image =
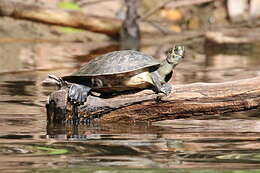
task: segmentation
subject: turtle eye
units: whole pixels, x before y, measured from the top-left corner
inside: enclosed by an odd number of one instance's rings
[[[183,55],[184,53],[184,47],[182,46],[176,46],[174,51],[175,53],[175,54],[179,55]]]

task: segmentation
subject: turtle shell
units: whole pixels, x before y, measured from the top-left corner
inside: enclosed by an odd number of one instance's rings
[[[79,71],[76,72],[69,76],[64,76],[63,80],[73,83],[82,84],[91,87],[95,91],[105,93],[113,92],[130,90],[138,88],[146,88],[152,85],[149,79],[148,73],[157,69],[160,65],[160,61],[155,59],[151,56],[145,55],[140,52],[131,50],[125,50],[121,51],[117,51],[109,53],[99,56],[82,66]],[[139,80],[139,74],[146,79],[140,81],[133,79],[136,75]]]
[[[160,65],[160,61],[155,59],[151,56],[146,55],[140,52],[131,50],[125,50],[121,51],[116,51],[105,54],[101,56],[99,56],[87,63],[82,66],[79,71],[76,72],[69,76],[80,76],[93,77],[106,75],[110,75],[126,73],[135,71],[153,66],[158,66]]]

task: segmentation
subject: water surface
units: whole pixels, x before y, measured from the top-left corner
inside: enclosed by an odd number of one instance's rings
[[[79,172],[98,172],[102,171],[113,172],[198,172],[202,173],[221,172],[260,172],[260,110],[255,110],[230,114],[211,116],[206,119],[183,119],[162,121],[151,124],[147,123],[125,124],[93,124],[89,126],[79,125],[81,126],[47,124],[46,119],[45,104],[48,95],[55,87],[45,87],[40,84],[46,77],[48,73],[59,75],[69,74],[78,67],[79,62],[56,51],[57,52],[49,52],[47,60],[35,61],[34,66],[26,64],[21,60],[18,67],[14,69],[15,63],[10,68],[2,68],[0,76],[0,168],[1,172],[18,172],[22,171],[41,172],[68,172],[72,171]],[[233,55],[219,55],[207,56],[198,54],[194,57],[187,57],[177,69],[172,83],[211,82],[219,82],[259,76],[260,57]],[[44,45],[21,46],[21,52],[38,49],[43,50],[34,52],[35,57],[42,55],[41,59],[47,55],[43,53]],[[51,47],[55,50],[65,45],[47,45],[47,48]],[[26,58],[28,54],[17,54]],[[62,59],[58,61],[54,57]]]

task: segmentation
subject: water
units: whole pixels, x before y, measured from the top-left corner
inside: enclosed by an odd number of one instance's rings
[[[162,121],[151,124],[147,123],[125,124],[93,124],[89,126],[81,125],[77,127],[69,125],[59,126],[47,124],[46,119],[45,104],[48,94],[56,88],[42,86],[41,82],[45,79],[48,73],[59,75],[71,73],[78,65],[78,61],[62,54],[58,49],[67,45],[50,45],[46,43],[38,45],[21,46],[21,50],[34,50],[38,48],[43,50],[34,52],[33,57],[48,56],[49,60],[41,59],[41,63],[34,61],[33,66],[26,64],[22,61],[9,67],[1,68],[0,83],[0,172],[105,172],[186,172],[200,173],[223,172],[260,172],[260,127],[259,110],[222,115],[211,116],[206,119],[183,119]],[[183,63],[176,71],[174,83],[209,82],[217,82],[252,77],[260,75],[258,67],[260,63],[260,58],[256,57],[232,55],[216,55],[206,57],[202,54],[194,54],[194,57],[187,57]],[[45,54],[44,45],[58,51]],[[53,58],[57,56],[61,59],[57,63],[57,59]],[[29,55],[23,53],[17,57]]]

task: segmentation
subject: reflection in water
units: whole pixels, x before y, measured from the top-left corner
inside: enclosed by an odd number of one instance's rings
[[[210,67],[214,67],[216,69],[221,69],[236,68],[244,68],[249,66],[250,60],[249,62],[249,57],[245,56],[235,55],[230,55],[219,54],[211,56],[208,57],[206,62],[206,66]]]
[[[210,117],[209,119],[196,120],[192,119],[165,121],[151,124],[147,123],[135,124],[92,124],[88,126],[81,125],[79,126],[46,124],[45,102],[48,94],[55,88],[51,87],[43,87],[41,83],[49,73],[57,75],[72,73],[73,69],[64,69],[51,71],[37,71],[18,73],[6,73],[0,75],[0,169],[5,171],[14,172],[21,169],[32,169],[32,172],[41,171],[52,172],[46,168],[51,167],[60,172],[79,171],[83,168],[92,172],[100,170],[125,172],[130,170],[137,172],[141,171],[158,172],[172,172],[172,169],[161,169],[165,168],[192,168],[178,171],[183,172],[199,172],[198,168],[212,168],[203,172],[213,172],[215,168],[231,168],[232,170],[223,170],[219,172],[231,172],[236,169],[253,168],[260,168],[260,131],[259,110]],[[176,71],[175,77],[176,83],[185,83],[193,81],[212,81],[216,82],[236,79],[259,75],[259,71],[255,70],[260,63],[260,59],[234,56],[219,55],[206,57],[207,61],[194,64],[191,58],[187,57],[184,62]],[[254,173],[260,170],[249,170]],[[227,57],[229,62],[227,66]]]
[[[107,166],[125,166],[134,165],[138,167],[172,167],[172,168],[196,166],[201,167],[210,167],[229,166],[232,162],[232,167],[258,167],[260,160],[258,157],[260,154],[260,145],[259,141],[260,133],[259,122],[252,120],[242,120],[238,119],[224,120],[179,120],[158,122],[153,125],[143,124],[136,124],[131,126],[123,124],[117,127],[113,124],[100,124],[96,127],[64,125],[55,126],[51,125],[47,126],[47,138],[57,140],[57,145],[63,141],[70,141],[76,142],[73,151],[76,152],[78,146],[89,152],[84,152],[85,160],[88,163],[92,163],[94,158],[103,161],[95,163],[96,165]],[[74,161],[78,166],[82,166],[80,161]],[[135,162],[142,160],[141,164]],[[137,157],[134,160],[131,155]]]
[[[2,94],[6,94],[12,96],[18,95],[27,96],[31,96],[35,95],[34,90],[30,91],[26,89],[26,86],[33,86],[35,85],[35,81],[5,81],[4,85],[3,83],[2,86],[4,88],[5,88],[4,92],[6,93],[0,93]]]
[[[203,74],[203,78],[202,80],[206,82],[218,82],[236,80],[259,76],[259,74],[260,56],[258,55],[247,55],[225,54],[210,54],[210,52],[207,56],[205,63],[205,70]]]

